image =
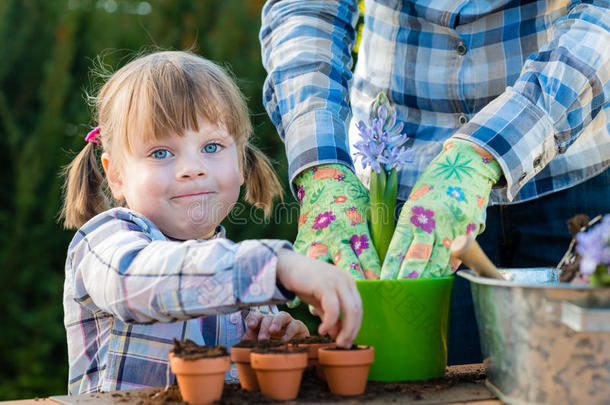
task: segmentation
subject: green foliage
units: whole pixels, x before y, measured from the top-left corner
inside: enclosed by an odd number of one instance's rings
[[[287,166],[283,146],[262,106],[262,85],[265,75],[260,59],[259,37],[261,0],[183,0],[177,1],[87,0],[39,1],[1,0],[0,5],[0,142],[6,158],[0,177],[0,230],[0,261],[2,268],[0,275],[0,400],[65,394],[67,385],[67,356],[63,318],[62,299],[65,253],[73,232],[62,230],[56,221],[60,205],[62,179],[58,173],[84,145],[83,137],[94,124],[84,98],[84,90],[93,91],[96,83],[92,83],[88,71],[93,67],[96,55],[103,53],[105,64],[118,68],[142,49],[190,49],[231,69],[249,100],[256,134],[255,143],[275,160],[280,177],[285,183]],[[242,205],[226,224],[229,236],[237,240],[268,237],[294,240],[298,210],[294,210],[289,192],[286,188],[288,209],[276,210],[276,215],[266,222],[262,221],[262,212]],[[254,214],[263,224],[253,224],[251,219]]]

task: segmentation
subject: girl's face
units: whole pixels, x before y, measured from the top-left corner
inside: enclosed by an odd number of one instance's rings
[[[244,180],[239,166],[237,149],[233,138],[227,131],[200,119],[199,131],[188,130],[184,136],[169,135],[160,140],[153,140],[136,145],[132,154],[126,153],[122,161],[114,160],[105,152],[102,156],[102,162],[107,175],[109,185],[115,199],[125,199],[128,207],[150,219],[168,237],[183,240],[211,236],[218,225],[227,216],[238,199],[240,188]]]

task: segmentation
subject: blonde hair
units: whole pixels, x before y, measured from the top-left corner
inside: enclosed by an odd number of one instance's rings
[[[214,125],[223,126],[235,140],[241,169],[245,176],[245,201],[263,208],[266,216],[270,215],[274,197],[281,194],[281,186],[268,158],[248,141],[253,131],[243,94],[223,69],[210,61],[186,51],[164,51],[150,54],[136,59],[116,71],[101,88],[93,101],[100,133],[101,149],[119,157],[123,151],[131,152],[136,142],[141,142],[145,136],[159,139],[168,134],[183,134],[188,130],[199,130],[198,118],[202,117]],[[97,161],[97,146],[89,142],[65,169],[64,204],[60,215],[66,228],[78,228],[94,216],[110,208],[111,204],[104,177]],[[117,200],[113,205],[122,205]]]

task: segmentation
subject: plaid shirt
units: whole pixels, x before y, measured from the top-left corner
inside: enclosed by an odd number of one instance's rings
[[[452,136],[475,142],[491,152],[503,170],[505,181],[495,187],[489,200],[494,204],[524,201],[573,186],[604,171],[610,164],[610,16],[609,1],[529,1],[485,0],[461,1],[441,0],[423,1],[367,0],[357,64],[352,77],[350,52],[355,41],[358,12],[356,1],[286,1],[268,1],[264,8],[260,34],[263,62],[269,74],[264,87],[264,104],[286,146],[291,182],[301,170],[323,163],[338,162],[353,168],[350,147],[359,137],[354,122],[367,121],[368,105],[383,90],[397,108],[398,119],[404,123],[415,157],[413,162],[399,174],[399,199],[406,200],[414,183],[432,159],[440,152],[443,141]],[[357,172],[367,185],[366,174],[358,163]]]
[[[291,248],[291,243],[275,240],[252,240],[236,243],[226,240],[223,228],[210,240],[173,241],[164,236],[152,222],[135,212],[124,208],[115,208],[98,215],[78,230],[69,246],[65,269],[64,306],[69,358],[69,394],[160,386],[168,382],[168,353],[172,346],[172,338],[190,339],[199,344],[230,346],[238,342],[245,331],[244,319],[250,306],[285,302],[292,295],[276,286],[276,251],[281,248]],[[237,378],[236,370],[231,369],[226,378]],[[255,310],[276,312],[275,306]],[[172,373],[169,383],[176,382]]]

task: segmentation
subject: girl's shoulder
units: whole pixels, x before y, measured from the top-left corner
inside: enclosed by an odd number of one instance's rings
[[[112,208],[97,215],[91,219],[80,228],[80,230],[86,233],[96,229],[107,224],[126,226],[128,230],[149,233],[153,236],[159,236],[158,239],[167,239],[161,233],[155,224],[146,217],[139,213],[128,208],[120,207]]]
[[[161,232],[154,223],[144,216],[130,209],[122,207],[118,207],[110,209],[99,214],[92,218],[79,228],[74,237],[70,245],[72,246],[85,238],[90,238],[94,235],[101,237],[115,236],[119,233],[126,232],[134,232],[154,240],[168,240]]]

